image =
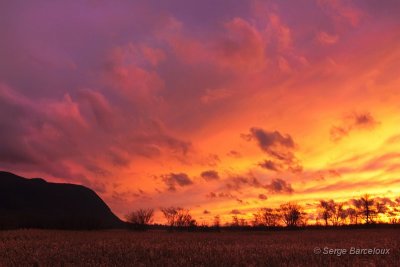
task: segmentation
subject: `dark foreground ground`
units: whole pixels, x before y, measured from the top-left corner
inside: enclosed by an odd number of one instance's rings
[[[141,233],[125,231],[66,231],[32,230],[0,231],[0,266],[400,266],[400,231],[395,229],[360,229],[344,230],[315,230],[264,232],[174,233],[162,231],[152,231]],[[358,249],[390,249],[390,254],[382,255],[358,255],[350,254],[352,246]],[[346,249],[346,254],[340,256],[324,254],[329,253],[328,249]]]

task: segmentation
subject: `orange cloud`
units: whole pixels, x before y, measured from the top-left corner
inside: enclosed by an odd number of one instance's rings
[[[103,17],[86,4],[71,5],[68,1],[50,4],[43,0],[43,9],[31,8],[10,8],[2,27],[15,29],[2,31],[0,74],[0,167],[26,176],[41,177],[56,181],[80,183],[94,188],[121,217],[133,208],[154,208],[172,205],[191,209],[195,216],[209,222],[216,215],[221,215],[221,221],[231,220],[231,210],[238,210],[245,218],[261,207],[278,207],[282,202],[293,201],[311,205],[324,197],[347,200],[366,192],[393,201],[400,195],[398,154],[400,114],[399,69],[398,4],[394,0],[380,3],[333,0],[323,0],[315,2],[289,1],[234,1],[221,5],[214,5],[212,13],[205,2],[184,1],[167,5],[156,3],[137,4],[126,1],[110,6],[99,2],[96,9]],[[58,28],[49,22],[54,14],[60,18]],[[156,211],[156,222],[163,222],[162,214]]]
[[[379,124],[373,117],[370,113],[366,112],[367,113],[353,113],[344,117],[341,125],[337,126],[333,126],[330,132],[332,141],[338,141],[349,134],[351,131],[356,130],[361,130],[365,129],[367,130],[372,129],[377,125]]]

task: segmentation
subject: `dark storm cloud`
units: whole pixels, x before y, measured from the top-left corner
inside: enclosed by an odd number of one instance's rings
[[[275,171],[280,171],[281,169],[282,168],[278,165],[279,164],[271,160],[266,160],[260,163],[259,164],[260,167],[270,170]]]
[[[282,135],[280,132],[276,131],[271,132],[263,130],[264,129],[254,127],[250,129],[250,134],[244,135],[242,135],[246,140],[250,140],[255,139],[262,150],[268,153],[270,153],[271,149],[277,146],[282,146],[288,148],[294,148],[295,146],[294,142],[291,136],[289,135]]]
[[[204,171],[201,173],[201,177],[207,181],[218,180],[220,178],[218,172],[214,170],[207,170],[209,171]]]
[[[277,178],[278,179],[273,179],[270,183],[264,186],[264,188],[268,189],[270,193],[287,193],[291,194],[294,191],[291,185],[285,181],[281,179]]]
[[[354,115],[354,124],[359,127],[367,127],[374,126],[378,123],[377,122],[370,113],[366,112],[367,113],[355,114]]]
[[[262,187],[262,185],[257,178],[251,175],[246,176],[242,175],[238,175],[236,176],[232,176],[228,178],[226,185],[227,188],[231,190],[235,190],[237,191],[243,188],[244,187],[256,187],[254,188]]]
[[[239,215],[243,213],[237,209],[232,209],[234,210],[231,210],[230,214],[237,215]]]
[[[227,155],[234,158],[239,158],[241,157],[241,153],[235,150],[232,150],[228,152]]]
[[[176,187],[178,186],[182,187],[190,185],[194,184],[193,183],[193,182],[186,173],[169,173],[171,174],[164,175],[163,174],[162,179],[167,187],[169,191],[176,191]]]
[[[216,198],[217,196],[218,195],[214,192],[209,192],[211,193],[207,194],[207,197],[212,198]]]
[[[259,194],[258,197],[260,200],[266,200],[269,198],[264,194]]]
[[[264,130],[260,128],[254,127],[250,129],[250,133],[241,135],[247,141],[255,140],[262,151],[264,151],[269,158],[258,164],[261,167],[273,171],[277,172],[288,171],[296,173],[302,171],[302,167],[299,161],[296,157],[294,153],[296,148],[296,144],[291,136],[287,134],[285,135],[277,131],[272,132]]]
[[[338,125],[332,126],[330,133],[331,140],[335,142],[339,141],[348,135],[355,130],[371,130],[375,128],[379,123],[372,115],[372,114],[368,112],[358,113],[354,112],[343,117],[342,122]]]
[[[238,198],[234,195],[228,192],[218,192],[220,193],[215,192],[211,192],[205,196],[207,196],[207,197],[212,199],[217,198],[235,199],[236,199]]]
[[[274,194],[285,194],[289,193],[290,194],[294,192],[294,191],[290,183],[287,183],[285,180],[278,178],[273,179],[270,183],[264,183],[260,182],[257,178],[252,175],[242,176],[235,176],[229,177],[227,181],[226,186],[229,190],[234,190],[238,191],[242,189],[247,187],[258,188],[262,188],[267,189],[269,193]]]

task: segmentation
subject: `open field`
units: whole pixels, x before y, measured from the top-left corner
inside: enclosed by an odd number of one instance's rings
[[[400,231],[395,229],[368,229],[344,230],[311,230],[267,232],[239,232],[199,233],[152,231],[142,233],[125,231],[65,231],[31,230],[0,231],[0,266],[178,266],[332,266],[397,266],[400,261]],[[351,247],[366,249],[390,249],[389,255],[349,255]],[[347,253],[341,256],[324,254],[324,247],[331,249],[346,249]],[[323,249],[320,254],[313,253],[316,247]]]

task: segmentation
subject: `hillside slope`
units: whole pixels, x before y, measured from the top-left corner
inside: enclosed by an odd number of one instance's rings
[[[0,228],[47,228],[70,229],[84,229],[115,228],[123,226],[124,223],[117,217],[112,212],[102,199],[92,190],[86,187],[80,185],[70,184],[50,183],[40,178],[28,179],[18,176],[8,172],[0,172]]]

